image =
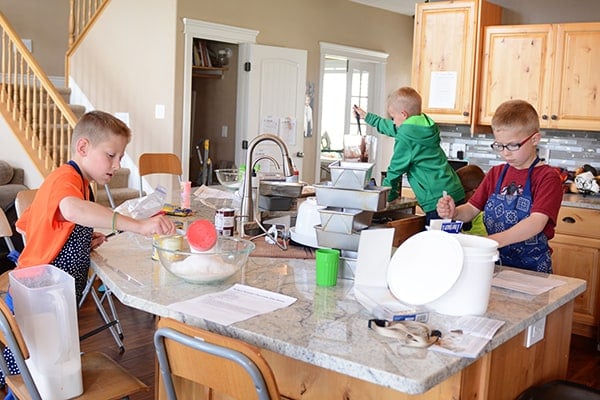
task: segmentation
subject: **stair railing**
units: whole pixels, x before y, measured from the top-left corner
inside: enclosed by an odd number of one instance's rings
[[[47,176],[51,171],[69,160],[72,132],[76,122],[76,117],[22,41],[19,36],[2,13],[0,11],[0,111],[43,176]]]

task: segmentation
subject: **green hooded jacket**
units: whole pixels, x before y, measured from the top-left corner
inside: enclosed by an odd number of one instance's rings
[[[416,115],[406,119],[400,126],[396,127],[392,119],[385,119],[375,114],[368,113],[365,118],[365,122],[376,128],[378,132],[395,139],[394,150],[383,186],[388,186],[392,188],[388,196],[388,202],[396,199],[401,191],[402,175],[406,173],[407,178],[421,208],[427,213],[436,210],[438,199],[442,197],[444,190],[457,202],[465,199],[465,193],[458,176],[450,165],[444,152],[440,145],[439,126],[425,114]]]

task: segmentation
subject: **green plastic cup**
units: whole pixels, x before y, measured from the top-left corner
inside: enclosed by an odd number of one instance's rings
[[[319,286],[335,286],[337,282],[338,269],[340,253],[339,250],[335,249],[320,248],[316,250],[316,284]]]

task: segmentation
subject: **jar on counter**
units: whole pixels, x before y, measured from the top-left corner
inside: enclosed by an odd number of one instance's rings
[[[234,234],[235,212],[234,208],[221,208],[216,211],[214,224],[218,235],[223,236],[227,236],[232,237]]]

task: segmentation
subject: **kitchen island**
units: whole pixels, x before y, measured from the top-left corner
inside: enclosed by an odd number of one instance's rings
[[[370,315],[354,298],[352,280],[340,279],[337,286],[330,288],[315,287],[314,260],[251,257],[243,270],[219,285],[196,285],[187,283],[171,275],[151,258],[151,239],[125,232],[111,239],[92,254],[92,267],[123,304],[163,317],[170,318],[224,335],[238,338],[261,348],[273,370],[282,394],[293,399],[428,399],[472,398],[512,399],[525,388],[536,383],[566,376],[574,298],[584,291],[586,285],[582,280],[558,276],[565,284],[541,295],[533,297],[493,287],[486,317],[506,321],[480,356],[473,359],[447,355],[423,349],[401,347],[394,339],[380,337],[366,326]],[[294,297],[298,300],[289,307],[226,326],[183,314],[170,308],[170,304],[227,289],[235,283],[241,283]],[[545,317],[545,339],[529,348],[524,348],[524,333],[528,326]],[[456,318],[433,313],[429,321],[430,327],[444,329]],[[164,398],[161,392],[156,398]]]

